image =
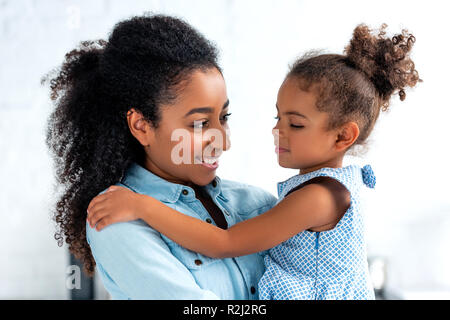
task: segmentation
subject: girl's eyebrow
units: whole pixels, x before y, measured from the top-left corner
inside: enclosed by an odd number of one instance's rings
[[[192,114],[197,113],[213,113],[214,109],[211,107],[198,107],[200,108],[195,108],[190,110],[189,112],[184,115],[184,117],[186,117]],[[226,109],[229,105],[229,98],[224,104],[222,108],[222,110]]]
[[[296,111],[287,111],[289,112],[284,112],[285,115],[294,115],[302,117],[308,120],[308,118],[304,115]],[[276,107],[279,112],[279,110],[278,105],[276,103]]]

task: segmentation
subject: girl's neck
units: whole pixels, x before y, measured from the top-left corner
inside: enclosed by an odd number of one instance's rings
[[[299,173],[300,175],[309,173],[326,167],[333,168],[341,168],[342,166],[343,161],[343,157],[339,157],[337,158],[331,159],[325,162],[312,166],[304,168],[300,168],[300,172]]]

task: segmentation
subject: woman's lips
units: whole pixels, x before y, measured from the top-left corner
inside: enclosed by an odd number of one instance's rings
[[[204,158],[201,163],[201,165],[209,169],[214,170],[218,168],[219,164],[218,158]]]
[[[276,146],[275,151],[275,152],[279,154],[290,151],[287,149]]]

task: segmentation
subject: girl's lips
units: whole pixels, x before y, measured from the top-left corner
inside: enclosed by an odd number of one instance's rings
[[[279,154],[281,153],[288,152],[289,150],[284,148],[278,147],[276,147],[275,150],[275,152]]]

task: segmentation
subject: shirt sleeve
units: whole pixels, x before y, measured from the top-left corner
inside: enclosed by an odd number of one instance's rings
[[[275,206],[278,200],[275,196],[269,193],[268,192],[267,198],[266,207],[263,212],[267,211]]]
[[[220,299],[213,292],[200,288],[190,272],[171,252],[167,245],[161,238],[159,233],[140,220],[113,224],[99,231],[91,228],[87,222],[86,227],[87,239],[95,260],[107,278],[106,282],[112,280],[129,299],[190,299],[194,300],[209,299]],[[104,283],[107,290],[107,284]]]

